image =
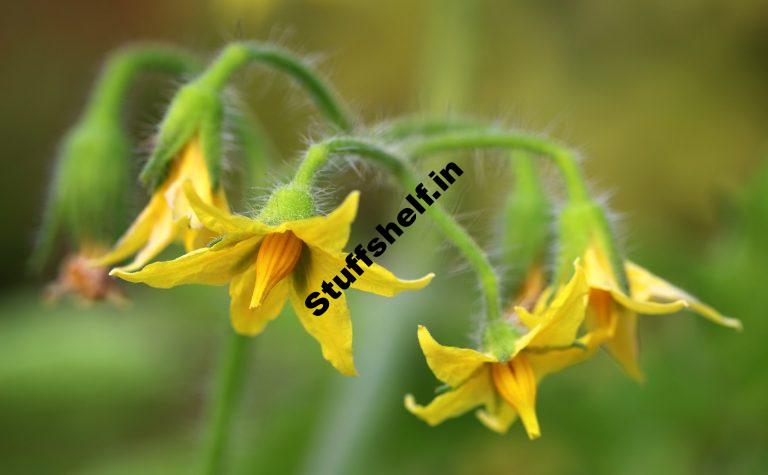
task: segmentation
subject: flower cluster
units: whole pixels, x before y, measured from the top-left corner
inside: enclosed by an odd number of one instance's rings
[[[349,264],[347,246],[361,193],[353,192],[333,211],[325,215],[318,210],[316,175],[330,160],[352,154],[377,163],[399,180],[405,189],[418,189],[413,167],[423,156],[446,151],[492,148],[508,151],[515,173],[504,215],[504,262],[496,267],[463,227],[436,203],[423,212],[470,263],[477,275],[482,295],[482,339],[476,348],[441,346],[424,326],[418,327],[418,340],[430,368],[447,389],[424,407],[409,394],[404,406],[431,426],[474,409],[484,426],[504,434],[519,416],[530,439],[541,435],[536,409],[537,387],[543,377],[590,358],[603,347],[633,379],[643,378],[638,361],[637,314],[672,314],[687,308],[718,324],[740,330],[741,325],[622,256],[608,222],[605,207],[591,197],[572,152],[555,142],[486,123],[453,119],[399,122],[368,128],[356,126],[330,88],[302,60],[276,46],[240,41],[229,46],[206,68],[178,91],[159,127],[155,147],[140,177],[150,192],[149,202],[114,245],[114,235],[94,232],[121,199],[113,196],[126,178],[126,137],[115,110],[124,96],[128,79],[140,69],[154,67],[185,73],[198,70],[184,54],[151,46],[120,55],[122,67],[103,73],[110,87],[98,88],[83,120],[68,137],[60,159],[41,241],[47,255],[57,230],[63,227],[78,258],[65,260],[64,275],[54,287],[56,294],[73,293],[94,301],[119,295],[114,282],[107,280],[105,268],[116,265],[109,275],[163,289],[185,284],[229,285],[231,325],[238,335],[256,336],[281,313],[287,300],[306,331],[319,343],[323,357],[343,375],[354,375],[352,324],[344,293],[319,316],[304,304],[306,296]],[[223,91],[233,72],[253,62],[279,70],[303,87],[327,120],[329,134],[309,147],[291,180],[273,190],[255,214],[233,214],[229,191],[221,178],[224,130],[228,111]],[[366,270],[347,280],[350,288],[393,298],[401,291],[423,289],[434,275],[403,281],[378,264],[366,261]],[[539,182],[534,162],[540,159],[553,160],[563,179],[565,195],[554,230],[550,223],[554,204]],[[182,243],[186,252],[172,260],[152,262],[174,242]],[[555,266],[547,266],[548,249],[558,248]]]

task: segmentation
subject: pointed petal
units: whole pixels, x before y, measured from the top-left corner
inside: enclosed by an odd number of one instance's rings
[[[170,245],[187,229],[189,220],[188,218],[183,218],[175,222],[171,220],[169,215],[168,219],[164,219],[155,225],[146,244],[136,255],[131,263],[117,268],[123,271],[128,272],[140,269]]]
[[[398,278],[385,268],[375,263],[368,267],[362,261],[358,261],[360,275],[352,269],[348,271],[354,280],[349,287],[359,290],[387,297],[392,297],[403,291],[421,289],[431,281],[435,274],[431,273],[419,279],[409,280],[402,280]],[[313,283],[319,287],[323,280],[329,281],[343,269],[347,266],[346,258],[348,254],[341,252],[333,252],[314,245],[310,247],[314,264],[317,268],[322,269],[322,274],[318,274],[319,279]]]
[[[635,312],[625,309],[619,313],[613,335],[605,344],[606,347],[611,355],[619,364],[630,377],[639,382],[644,381],[644,376],[639,364],[639,346],[637,332],[637,316]]]
[[[491,374],[496,391],[506,402],[513,406],[521,419],[530,439],[537,439],[540,435],[540,429],[536,412],[536,397],[538,380],[530,363],[525,355],[520,355],[505,363],[499,363],[491,365]]]
[[[724,316],[713,308],[701,302],[696,298],[681,289],[654,275],[645,269],[631,262],[627,261],[625,265],[633,300],[644,302],[655,302],[684,301],[691,310],[716,323],[733,329],[742,330],[742,325],[740,320]]]
[[[360,192],[354,191],[348,195],[342,204],[326,216],[318,216],[307,219],[289,222],[284,224],[285,228],[292,231],[307,244],[330,250],[340,250],[348,243],[352,223],[357,213]]]
[[[174,260],[149,264],[140,271],[130,273],[116,268],[109,274],[131,282],[142,282],[153,287],[162,288],[168,288],[184,284],[222,285],[228,282],[234,275],[242,270],[243,265],[255,252],[260,237],[255,237],[241,241],[195,250]]]
[[[584,320],[589,289],[584,270],[577,261],[574,265],[574,273],[570,281],[556,292],[555,297],[545,311],[545,315],[537,327],[537,331],[529,342],[531,347],[556,347],[570,345],[576,338],[577,331]]]
[[[438,379],[452,387],[456,387],[462,384],[487,363],[497,361],[493,357],[471,349],[453,347],[440,345],[431,335],[425,327],[420,325],[418,331],[418,339],[428,365]]]
[[[121,261],[133,254],[143,246],[144,246],[149,239],[153,229],[159,222],[170,219],[170,211],[161,193],[156,193],[151,197],[150,201],[129,228],[110,251],[106,254],[94,259],[94,264],[100,266],[108,266]]]
[[[291,276],[293,282],[289,295],[294,311],[307,332],[315,338],[320,344],[323,356],[340,372],[345,375],[355,375],[356,371],[354,366],[352,348],[352,325],[344,293],[337,299],[329,299],[330,303],[328,310],[320,316],[316,316],[306,307],[305,302],[307,295],[319,288],[323,280],[331,277],[338,269],[329,269],[327,260],[322,259],[323,253],[318,253],[317,248],[307,247],[309,251],[303,253]]]
[[[584,265],[590,288],[608,291],[615,301],[627,308],[643,314],[663,314],[674,313],[686,307],[686,303],[682,301],[677,301],[665,303],[656,303],[648,301],[641,301],[630,297],[620,288],[607,257],[598,245],[591,245],[584,253]]]
[[[494,407],[488,407],[476,411],[476,417],[489,429],[500,434],[506,434],[511,426],[517,420],[517,414],[513,407],[497,396],[497,400]]]
[[[432,426],[439,424],[447,419],[456,417],[480,405],[493,405],[495,394],[488,369],[484,369],[456,388],[438,396],[426,406],[418,405],[410,394],[405,397],[405,406],[409,411]]]
[[[278,316],[284,306],[289,290],[290,284],[289,280],[285,279],[272,288],[265,298],[257,308],[250,308],[250,304],[256,279],[256,269],[255,265],[250,265],[232,278],[229,289],[230,299],[230,316],[233,327],[238,333],[253,336],[262,332],[268,323]]]
[[[612,297],[621,305],[636,312],[647,315],[669,314],[678,312],[689,305],[683,300],[677,300],[672,302],[666,303],[647,301],[642,301],[628,296],[623,292],[617,289],[610,289],[609,291]]]
[[[196,216],[205,227],[218,234],[238,233],[242,233],[264,235],[269,232],[269,226],[247,217],[229,213],[222,207],[217,207],[203,201],[196,192],[191,182],[186,182],[184,186],[185,195],[190,205]],[[220,203],[221,198],[217,199]]]
[[[430,273],[423,277],[418,279],[408,280],[402,280],[393,275],[390,271],[379,265],[374,263],[371,267],[367,267],[363,264],[361,265],[363,272],[351,286],[355,289],[388,297],[392,297],[405,290],[418,290],[426,286],[434,278],[434,273]]]
[[[590,344],[593,335],[588,334],[578,340],[579,345],[561,349],[554,349],[542,351],[527,351],[526,355],[536,375],[538,382],[549,374],[561,371],[567,367],[577,364],[586,360],[595,355],[600,343]]]

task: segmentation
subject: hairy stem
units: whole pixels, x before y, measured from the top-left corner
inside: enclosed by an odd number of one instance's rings
[[[127,92],[132,82],[139,73],[151,71],[179,75],[192,73],[200,68],[200,64],[196,58],[188,53],[163,44],[145,43],[140,43],[119,49],[111,54],[94,86],[94,90],[89,99],[85,114],[88,118],[95,117],[113,120],[118,120],[127,99]]]
[[[309,149],[294,178],[294,182],[303,186],[311,186],[316,174],[328,160],[334,154],[355,154],[373,160],[388,169],[405,189],[413,189],[419,182],[407,161],[394,153],[374,143],[351,137],[337,137],[313,146]],[[497,276],[486,254],[460,224],[436,202],[425,213],[432,218],[445,237],[456,246],[469,262],[478,277],[486,308],[486,316],[491,321],[500,319],[502,315]]]
[[[495,130],[473,130],[447,133],[442,135],[429,136],[405,145],[406,155],[415,159],[428,155],[448,151],[467,149],[490,148],[512,150],[522,150],[546,156],[554,162],[562,175],[570,202],[587,200],[589,196],[584,178],[573,153],[567,149],[535,135]]]
[[[340,131],[347,132],[351,130],[353,122],[335,93],[328,84],[317,75],[307,63],[291,53],[274,45],[264,44],[253,42],[236,42],[228,44],[200,79],[215,88],[221,90],[235,71],[252,62],[262,63],[285,73],[306,90],[319,110],[333,126]]]

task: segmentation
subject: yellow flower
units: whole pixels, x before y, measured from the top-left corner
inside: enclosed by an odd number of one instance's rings
[[[112,274],[132,282],[143,282],[154,287],[167,288],[182,284],[229,285],[231,322],[236,332],[247,335],[257,335],[282,311],[286,298],[290,300],[295,313],[304,327],[320,344],[324,358],[345,375],[355,375],[352,351],[352,326],[344,294],[331,301],[328,310],[318,318],[305,306],[305,298],[344,268],[348,254],[341,251],[349,239],[351,223],[357,212],[359,193],[351,193],[339,208],[327,215],[289,221],[276,225],[270,225],[242,216],[229,214],[202,201],[193,190],[187,187],[187,197],[197,216],[207,228],[222,236],[220,241],[210,246],[193,251],[172,261],[153,263],[134,274],[115,269]],[[433,273],[417,280],[400,280],[378,264],[371,263],[363,272],[352,277],[351,288],[390,297],[404,290],[421,289],[432,279]]]
[[[435,341],[425,327],[419,327],[418,334],[420,344],[429,366],[437,378],[449,386],[450,390],[438,396],[426,406],[417,405],[412,395],[406,395],[405,404],[407,409],[432,426],[483,405],[476,413],[478,419],[490,429],[504,434],[519,415],[530,439],[541,436],[536,411],[537,384],[546,375],[587,358],[589,352],[580,346],[586,343],[575,338],[584,318],[588,288],[583,270],[577,261],[573,277],[568,284],[558,289],[551,303],[546,303],[548,292],[544,292],[531,313],[518,305],[513,315],[527,331],[517,339],[508,359],[504,361],[489,353],[470,349],[442,346]]]
[[[194,215],[184,194],[182,185],[189,180],[204,202],[211,204],[222,210],[228,210],[227,199],[222,189],[213,190],[211,178],[206,164],[199,136],[195,135],[181,150],[171,164],[166,178],[153,194],[148,204],[110,252],[98,258],[96,262],[100,265],[110,265],[121,261],[135,253],[135,259],[121,269],[129,272],[141,268],[177,239],[181,240],[188,252],[206,245],[216,235],[204,229]]]
[[[589,300],[586,323],[592,331],[592,344],[599,344],[604,341],[605,347],[630,376],[641,381],[643,377],[638,361],[637,314],[665,314],[672,313],[688,308],[708,319],[723,326],[740,330],[742,326],[739,320],[726,317],[689,294],[629,261],[624,261],[624,270],[629,290],[629,295],[623,291],[604,249],[598,243],[593,243],[584,253],[583,261],[589,287]]]

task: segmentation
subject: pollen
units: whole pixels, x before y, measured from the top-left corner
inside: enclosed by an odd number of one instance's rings
[[[263,239],[256,258],[256,277],[255,288],[250,305],[253,309],[259,307],[269,291],[283,279],[291,273],[300,258],[303,243],[291,230],[283,233],[270,233]]]
[[[522,353],[506,363],[495,363],[491,365],[492,379],[497,390],[504,400],[512,406],[521,418],[530,439],[534,439],[540,437],[540,430],[535,410],[536,396],[536,378],[532,367],[528,360]]]

